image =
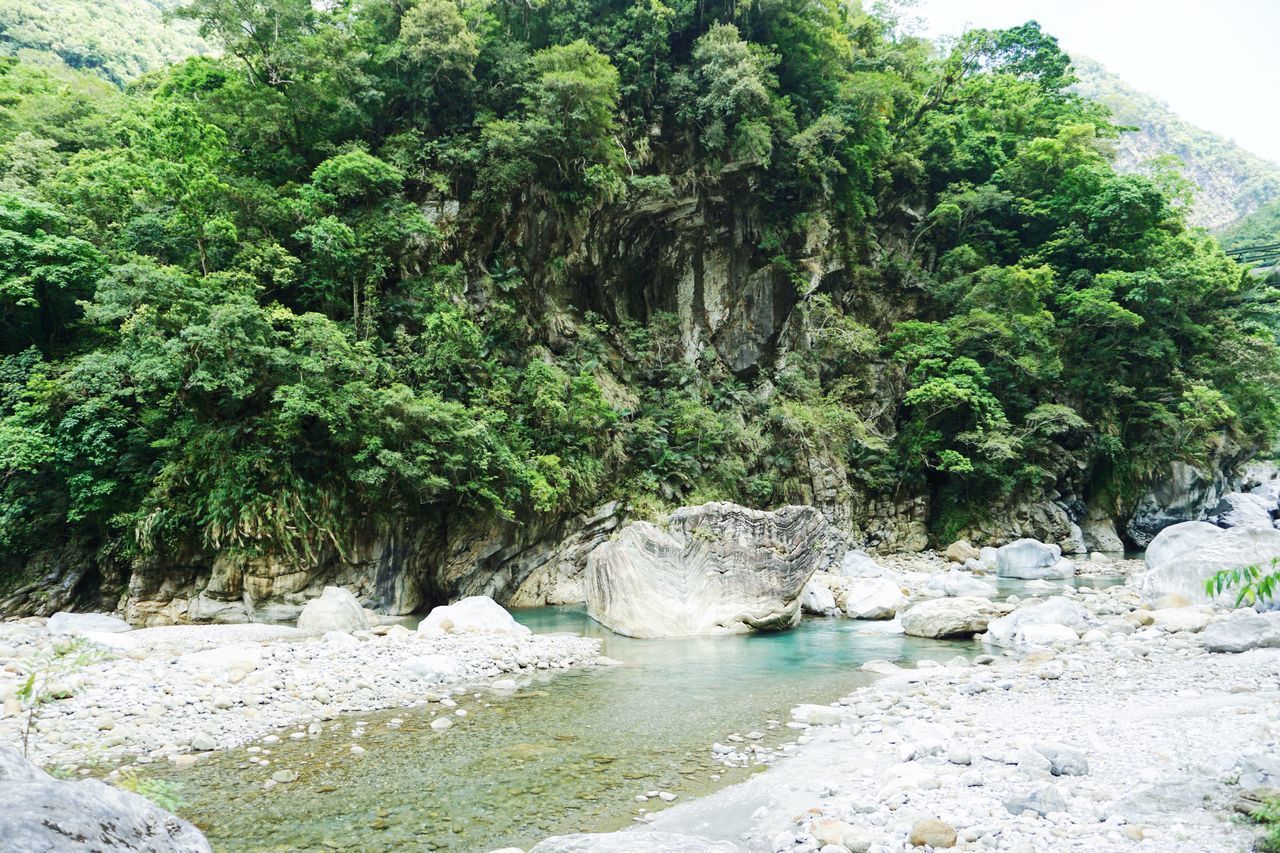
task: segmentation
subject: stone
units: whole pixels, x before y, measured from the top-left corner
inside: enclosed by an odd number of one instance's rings
[[[834,595],[829,587],[812,579],[805,586],[801,599],[802,611],[821,616],[840,615]]]
[[[47,627],[50,633],[61,635],[81,635],[97,633],[119,633],[131,631],[133,627],[120,618],[107,614],[58,612],[48,619]]]
[[[937,819],[929,818],[915,822],[910,832],[908,840],[911,845],[917,847],[927,846],[936,849],[952,848],[956,843],[957,839],[956,828],[945,822]]]
[[[1020,647],[1043,644],[1052,644],[1054,638],[1066,638],[1062,632],[1037,631],[1032,628],[1047,626],[1064,627],[1072,632],[1068,642],[1074,642],[1080,633],[1099,624],[1082,605],[1062,596],[1057,596],[1038,603],[1019,607],[1007,616],[992,620],[988,626],[984,641],[1000,647]]]
[[[1119,535],[1115,519],[1100,510],[1093,510],[1088,517],[1083,520],[1081,527],[1085,546],[1090,552],[1121,553],[1125,550],[1123,541]]]
[[[1258,752],[1243,756],[1239,763],[1240,774],[1239,779],[1240,788],[1249,789],[1266,787],[1271,788],[1280,787],[1280,756],[1273,753]]]
[[[997,574],[1001,577],[1027,579],[1055,579],[1068,578],[1074,576],[1074,564],[1062,556],[1060,545],[1046,544],[1033,539],[1021,539],[998,548],[996,568]]]
[[[1228,618],[1211,623],[1201,634],[1201,639],[1207,651],[1222,653],[1238,653],[1258,648],[1271,648],[1280,647],[1280,610],[1260,614],[1248,609],[1234,611]]]
[[[465,675],[465,669],[459,660],[453,656],[442,654],[428,654],[409,658],[404,662],[403,667],[405,671],[428,683],[438,683],[455,680],[461,678]]]
[[[664,526],[639,521],[624,526],[615,538],[598,546],[588,557],[585,585],[588,615],[615,633],[644,638],[785,629],[796,626],[800,618],[800,597],[808,581],[823,562],[830,530],[821,513],[812,507],[787,506],[769,513],[728,503],[711,503],[675,511]]]
[[[966,539],[961,539],[950,544],[944,552],[946,559],[954,563],[964,564],[971,559],[978,559],[980,556],[980,550],[974,546]]]
[[[886,574],[887,570],[878,564],[872,557],[862,550],[850,550],[844,554],[841,560],[839,572],[842,576],[855,578],[870,577],[879,577]]]
[[[649,853],[739,853],[740,848],[731,842],[714,840],[704,837],[643,829],[594,834],[586,833],[550,837],[533,846],[528,853],[638,853],[642,851]]]
[[[434,607],[417,628],[419,633],[430,636],[438,636],[446,634],[484,634],[526,636],[531,633],[529,628],[517,622],[508,611],[487,596],[471,596],[450,604]]]
[[[1166,527],[1152,541],[1145,556],[1148,569],[1140,578],[1140,589],[1144,601],[1155,601],[1166,594],[1178,594],[1193,602],[1200,603],[1209,601],[1205,588],[1206,581],[1218,572],[1254,565],[1269,571],[1273,560],[1280,558],[1280,530],[1272,528],[1242,527],[1223,529],[1204,522],[1187,522]],[[1229,606],[1234,604],[1236,592],[1227,590],[1215,600]]]
[[[1180,607],[1176,608],[1157,610],[1152,614],[1153,620],[1152,625],[1168,633],[1185,632],[1197,633],[1204,630],[1208,625],[1211,619],[1211,615],[1198,607]]]
[[[1243,527],[1257,527],[1268,528],[1272,527],[1272,514],[1277,508],[1276,501],[1260,494],[1240,492],[1232,492],[1222,496],[1217,505],[1208,513],[1208,520],[1222,528]]]
[[[1126,526],[1127,537],[1140,548],[1148,548],[1159,533],[1168,527],[1202,518],[1218,503],[1221,495],[1229,491],[1226,473],[1220,468],[1208,471],[1180,462],[1173,462],[1165,472],[1159,472],[1151,479],[1152,487],[1138,502]]]
[[[442,717],[433,720],[430,726],[433,730],[439,731],[443,731],[451,727],[453,723],[451,719],[447,717]]]
[[[839,725],[843,720],[843,713],[837,708],[825,705],[809,704],[803,704],[791,709],[791,715],[794,721],[800,723],[808,725]]]
[[[1005,801],[1006,810],[1015,815],[1019,815],[1028,810],[1034,812],[1042,817],[1055,812],[1066,812],[1068,807],[1064,794],[1056,785],[1048,785],[1021,796],[1017,796]]]
[[[1087,758],[1083,751],[1063,744],[1050,742],[1035,743],[1032,748],[1046,758],[1050,764],[1050,772],[1055,776],[1082,776],[1090,773]]]
[[[847,580],[842,589],[841,604],[848,618],[864,620],[879,620],[892,619],[909,601],[897,582],[887,577],[853,579]]]
[[[300,777],[296,770],[288,769],[281,769],[272,774],[272,780],[279,784],[288,784],[294,782]]]
[[[929,600],[916,604],[905,611],[902,617],[903,631],[909,635],[928,638],[964,637],[984,632],[990,621],[1000,616],[1000,611],[988,599],[963,596]]]
[[[979,561],[983,566],[989,570],[994,571],[997,566],[999,549],[991,546],[985,546],[979,549]]]
[[[297,628],[308,632],[321,634],[331,631],[349,632],[368,629],[369,625],[364,611],[352,593],[340,587],[326,586],[320,596],[307,602],[298,617]]]
[[[966,571],[953,567],[945,574],[931,578],[928,584],[928,588],[938,591],[945,595],[954,597],[963,596],[990,597],[997,595],[998,591],[996,586],[976,578]]]
[[[162,809],[143,797],[96,780],[63,781],[55,780],[28,762],[14,749],[0,746],[0,848],[17,851],[102,851],[150,851],[154,853],[204,853],[213,849],[196,827]]]

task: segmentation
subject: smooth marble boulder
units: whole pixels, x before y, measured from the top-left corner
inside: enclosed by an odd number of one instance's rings
[[[1274,571],[1273,560],[1280,560],[1280,530],[1260,527],[1236,527],[1224,529],[1202,522],[1186,522],[1165,528],[1153,540],[1145,556],[1149,569],[1139,580],[1143,598],[1148,601],[1155,601],[1166,595],[1180,595],[1193,604],[1209,601],[1205,586],[1207,580],[1218,572],[1253,565],[1267,572]],[[1230,606],[1235,604],[1236,590],[1227,590],[1215,599],[1218,603]]]
[[[62,781],[53,778],[24,759],[16,750],[0,745],[0,849],[16,851],[52,851],[110,853],[125,851],[132,853],[205,853],[213,848],[195,826],[167,812],[144,797],[95,780]]]
[[[100,633],[119,633],[131,631],[133,627],[120,618],[108,614],[59,612],[49,618],[47,627],[51,633],[62,635],[84,635]]]
[[[986,631],[989,623],[1001,615],[1001,610],[986,598],[961,596],[928,600],[914,605],[903,614],[902,623],[905,633],[912,636],[932,638],[968,637]]]
[[[1060,546],[1052,544],[1046,544],[1033,539],[1024,538],[1000,547],[997,552],[996,570],[999,577],[1022,579],[1059,579],[1072,577],[1075,570],[1074,565],[1069,559],[1063,558]]]
[[[679,509],[662,525],[636,521],[623,528],[614,539],[600,544],[588,557],[584,583],[589,616],[612,631],[633,637],[654,638],[794,628],[801,616],[801,596],[811,576],[827,561],[828,524],[814,507],[786,506],[771,513],[719,502]]]
[[[308,632],[321,634],[331,631],[349,632],[369,629],[369,624],[364,611],[352,593],[342,587],[326,586],[320,596],[307,602],[298,617],[297,628]]]
[[[430,635],[457,634],[480,634],[527,635],[531,633],[530,629],[518,623],[507,610],[487,596],[470,596],[452,604],[434,607],[418,627],[419,633]]]

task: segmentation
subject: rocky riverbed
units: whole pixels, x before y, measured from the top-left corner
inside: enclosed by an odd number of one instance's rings
[[[192,764],[204,753],[257,740],[287,726],[315,726],[342,713],[432,703],[439,704],[444,719],[451,713],[449,694],[464,688],[515,689],[514,677],[524,672],[596,665],[598,642],[572,635],[466,634],[429,635],[397,625],[318,635],[283,626],[253,625],[172,626],[114,633],[91,630],[67,634],[52,633],[47,619],[31,618],[0,624],[0,694],[6,711],[0,719],[0,743],[21,744],[27,720],[15,694],[30,672],[49,673],[48,701],[38,707],[30,737],[30,754],[41,766],[69,768],[163,761]]]
[[[713,745],[712,752],[727,763],[764,761],[775,764],[768,772],[701,800],[636,816],[647,828],[626,834],[548,839],[533,849],[540,852],[628,849],[759,851],[802,853],[886,853],[920,848],[1028,851],[1240,851],[1250,849],[1255,830],[1232,816],[1232,801],[1247,788],[1280,784],[1280,648],[1258,648],[1238,654],[1212,652],[1254,616],[1170,599],[1145,605],[1135,582],[1100,589],[1056,587],[1040,597],[1014,596],[1004,621],[991,625],[989,655],[901,669],[885,661],[866,665],[884,678],[829,705],[800,705],[791,714],[797,745],[759,756],[749,742]]]

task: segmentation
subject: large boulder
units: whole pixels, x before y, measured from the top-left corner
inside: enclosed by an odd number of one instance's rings
[[[878,564],[869,554],[861,550],[850,550],[844,554],[840,562],[839,573],[846,577],[878,577],[885,576],[888,570]]]
[[[331,631],[349,632],[368,629],[369,625],[364,611],[353,594],[342,587],[326,586],[320,596],[307,602],[298,617],[297,628],[312,633],[323,633]]]
[[[1171,463],[1168,471],[1155,479],[1149,492],[1139,500],[1126,526],[1127,537],[1140,547],[1147,547],[1161,531],[1176,524],[1204,518],[1218,503],[1222,495],[1231,490],[1225,470],[1232,467],[1229,459],[1224,459],[1222,464],[1206,470],[1180,462]]]
[[[840,602],[841,607],[849,618],[864,620],[879,620],[892,619],[901,610],[906,607],[908,600],[897,581],[890,577],[850,579],[843,584]]]
[[[1179,595],[1194,603],[1208,601],[1205,582],[1218,572],[1254,565],[1268,571],[1272,570],[1272,561],[1280,558],[1280,531],[1273,528],[1239,527],[1224,529],[1202,522],[1187,522],[1166,528],[1155,537],[1146,553],[1148,571],[1141,577],[1141,589],[1144,600],[1155,601],[1165,595]],[[1218,604],[1234,604],[1236,592],[1228,590],[1219,596]]]
[[[997,587],[975,577],[968,571],[953,567],[947,573],[931,577],[927,585],[929,589],[937,591],[944,595],[954,597],[963,596],[994,597],[998,592]]]
[[[999,577],[1022,579],[1057,579],[1073,577],[1075,571],[1074,564],[1068,559],[1062,557],[1061,547],[1055,544],[1046,544],[1033,539],[1024,538],[1002,546],[997,551],[996,571]]]
[[[484,634],[527,635],[531,633],[530,629],[516,621],[507,610],[487,596],[470,596],[449,605],[436,606],[419,624],[418,633],[437,636],[445,634]]]
[[[1258,648],[1280,647],[1280,610],[1261,614],[1249,609],[1242,609],[1234,612],[1227,618],[1214,622],[1204,629],[1201,639],[1209,652],[1238,653]]]
[[[1054,632],[1039,631],[1034,629],[1045,626],[1060,626],[1070,629],[1069,641],[1074,642],[1078,635],[1099,623],[1083,606],[1067,598],[1059,596],[1041,602],[1020,607],[1008,615],[993,620],[989,623],[984,641],[1003,647],[1016,647],[1049,644],[1044,641],[1054,639]]]
[[[1221,527],[1272,527],[1272,512],[1277,509],[1277,502],[1264,493],[1242,492],[1232,492],[1223,496],[1218,503],[1209,513],[1209,520]]]
[[[987,599],[975,597],[950,597],[924,601],[913,606],[904,613],[901,620],[905,634],[919,637],[932,638],[967,637],[986,631],[990,621],[1001,616],[1001,610]]]
[[[800,597],[811,576],[826,560],[828,526],[818,509],[791,505],[769,513],[729,503],[711,503],[677,510],[662,527],[645,521],[628,524],[615,538],[600,545],[590,554],[584,579],[588,613],[593,619],[617,633],[644,638],[792,628],[800,620]]]
[[[807,583],[802,594],[801,603],[803,612],[809,613],[820,616],[838,616],[840,612],[834,595],[830,586],[820,582],[815,578]]]
[[[950,544],[945,551],[944,555],[948,561],[964,565],[971,559],[975,560],[979,558],[980,552],[978,548],[974,546],[967,540],[961,539]]]
[[[127,622],[112,615],[96,613],[81,613],[59,612],[52,615],[47,625],[49,631],[54,634],[69,635],[85,635],[99,633],[119,633],[133,630]]]
[[[158,807],[147,799],[96,780],[62,781],[54,779],[25,760],[16,750],[0,745],[0,849],[18,851],[87,851],[145,853],[202,853],[213,850],[198,828]]]

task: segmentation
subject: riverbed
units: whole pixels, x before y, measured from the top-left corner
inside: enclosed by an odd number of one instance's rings
[[[507,846],[529,846],[549,834],[620,828],[666,804],[658,798],[639,804],[635,796],[661,790],[683,801],[738,780],[763,767],[730,769],[713,762],[709,744],[735,736],[773,748],[795,740],[797,732],[780,723],[797,702],[829,702],[873,680],[858,667],[874,658],[909,664],[924,659],[943,661],[975,650],[975,644],[921,640],[887,632],[888,624],[814,618],[785,633],[640,641],[612,634],[589,620],[580,606],[516,611],[517,618],[537,633],[572,632],[600,639],[603,653],[625,665],[534,675],[509,694],[485,690],[453,695],[456,709],[437,704],[339,717],[293,741],[286,730],[277,744],[253,744],[219,753],[189,769],[160,767],[149,774],[173,784],[186,804],[180,812],[201,827],[219,850],[345,849],[350,850],[433,849],[482,850]],[[298,780],[264,789],[264,783],[280,770],[297,771]],[[430,723],[444,714],[454,721],[446,731],[433,730]]]

